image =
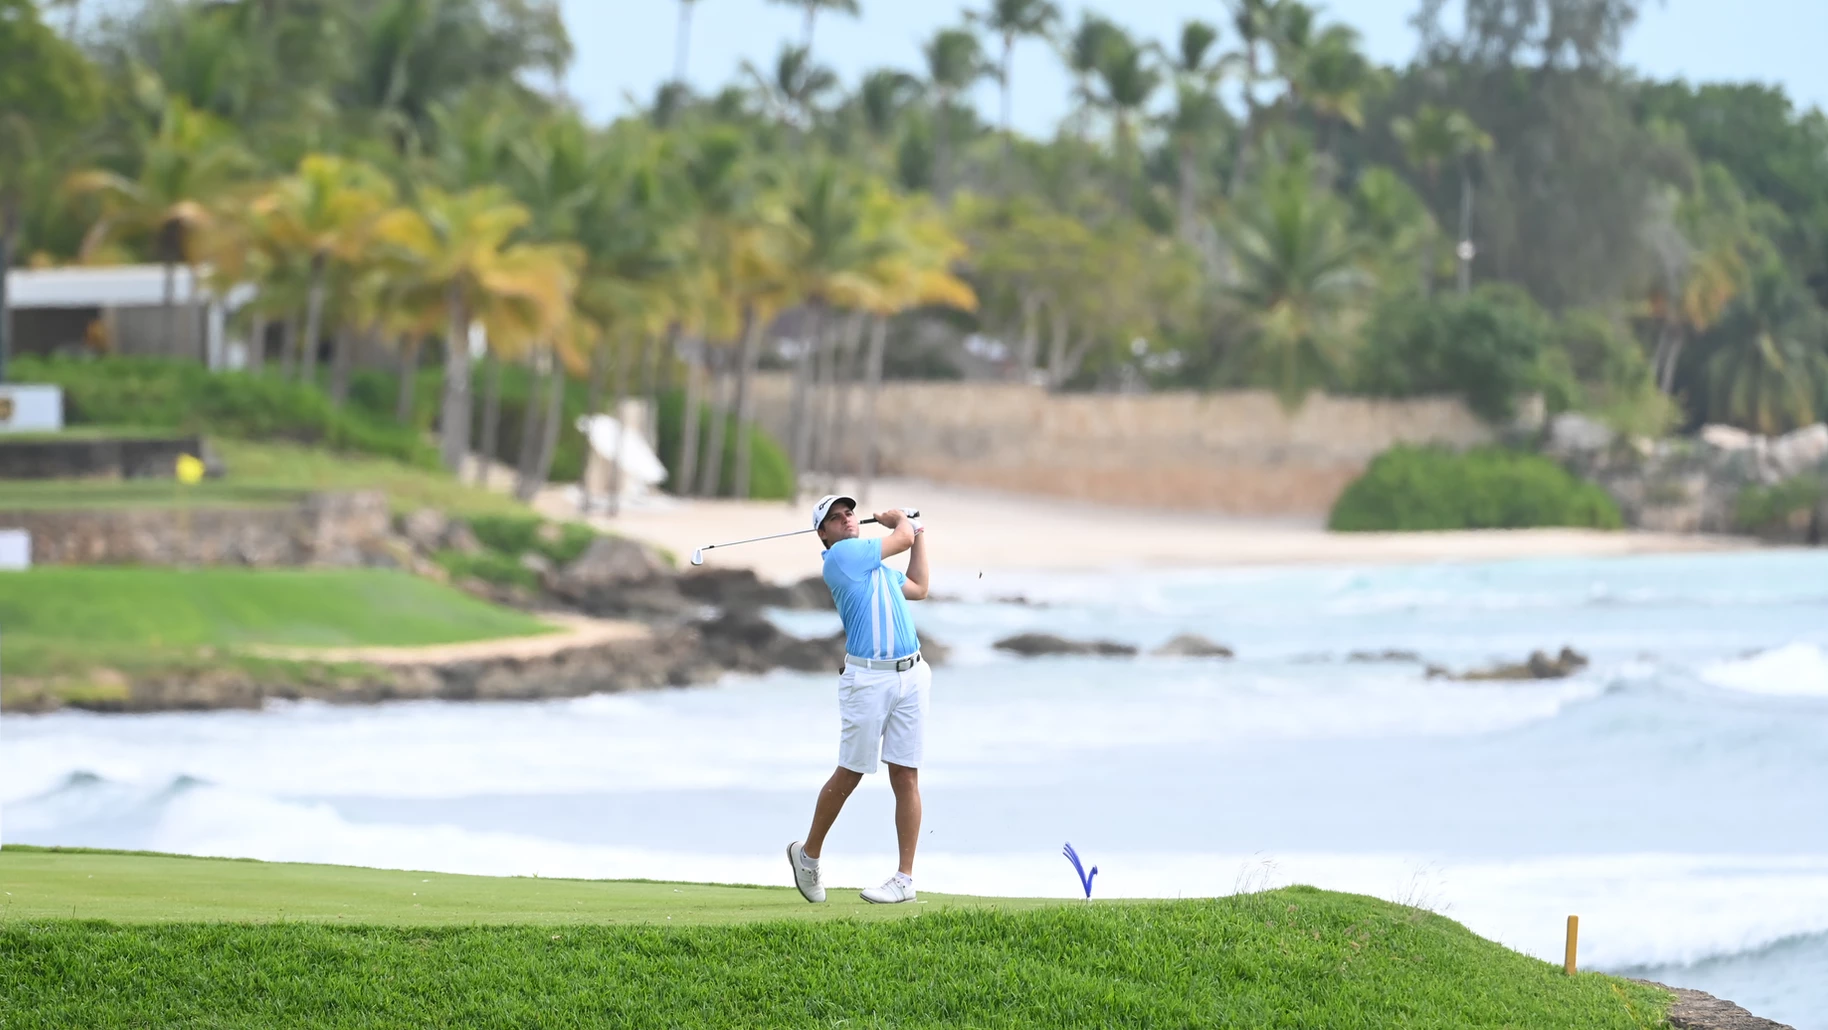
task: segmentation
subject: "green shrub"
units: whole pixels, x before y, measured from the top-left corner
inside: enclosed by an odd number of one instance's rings
[[[529,589],[537,589],[539,585],[538,577],[533,571],[520,564],[517,555],[508,555],[488,549],[474,555],[447,549],[434,555],[434,560],[455,580],[474,578],[490,584],[523,586]]]
[[[1623,523],[1616,505],[1600,487],[1580,480],[1547,457],[1498,448],[1481,448],[1458,454],[1445,448],[1402,445],[1384,452],[1341,494],[1330,515],[1329,528],[1336,531],[1398,531],[1565,526],[1616,529]]]
[[[1768,487],[1748,486],[1736,497],[1735,520],[1741,530],[1757,533],[1787,529],[1797,517],[1809,513],[1821,502],[1828,489],[1820,475],[1800,475]]]
[[[14,379],[55,384],[63,389],[66,420],[71,424],[113,425],[212,433],[254,440],[284,440],[342,451],[376,455],[427,468],[438,467],[437,450],[411,428],[376,419],[355,406],[338,411],[320,390],[275,378],[239,372],[213,372],[196,362],[152,358],[48,359],[22,357],[10,373]]]
[[[778,443],[757,426],[751,434],[751,456],[750,499],[790,500],[796,493],[795,477],[791,462]],[[658,455],[670,474],[664,488],[678,493],[679,486],[673,481],[681,440],[684,403],[683,392],[675,390],[662,396],[659,411]],[[727,421],[719,486],[719,495],[730,496],[734,490],[736,439],[736,424],[733,418]],[[699,414],[701,448],[709,441],[711,423],[711,408],[701,404]],[[701,453],[701,461],[708,452],[707,447]]]
[[[1682,421],[1679,406],[1659,389],[1643,347],[1615,317],[1601,311],[1575,310],[1564,316],[1557,328],[1556,345],[1542,354],[1541,387],[1549,413],[1573,410],[1588,412],[1618,431],[1631,436],[1661,437]]]
[[[550,542],[540,538],[540,529],[547,522],[536,516],[482,516],[469,519],[468,524],[480,543],[486,548],[515,559],[527,552],[537,553],[559,565],[566,564],[582,554],[596,536],[595,532],[587,526],[574,523],[554,523],[559,532],[559,539]]]
[[[1516,399],[1540,387],[1542,354],[1555,345],[1557,328],[1554,320],[1523,291],[1504,284],[1487,284],[1469,294],[1426,298],[1410,294],[1390,298],[1377,310],[1367,328],[1354,379],[1359,390],[1374,395],[1401,397],[1435,394],[1458,394],[1478,414],[1493,421],[1510,417]]]

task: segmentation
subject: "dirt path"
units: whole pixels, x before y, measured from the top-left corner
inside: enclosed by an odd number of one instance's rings
[[[613,643],[641,642],[652,638],[651,630],[641,623],[550,613],[540,617],[559,631],[554,633],[447,644],[398,647],[287,647],[263,645],[247,648],[250,653],[279,660],[337,663],[360,663],[384,666],[431,666],[508,659],[543,659],[567,651]]]

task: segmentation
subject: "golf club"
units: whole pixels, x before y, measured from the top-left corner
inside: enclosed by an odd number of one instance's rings
[[[690,560],[692,565],[700,567],[703,563],[703,552],[720,547],[727,547],[817,532],[816,528],[757,537],[709,545],[693,551]],[[873,517],[861,520],[860,524],[876,524],[878,520]],[[918,518],[921,513],[917,510],[907,511],[909,517]]]

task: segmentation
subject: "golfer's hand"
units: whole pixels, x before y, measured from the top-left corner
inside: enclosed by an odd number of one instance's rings
[[[905,512],[900,509],[889,509],[884,511],[875,513],[874,517],[882,526],[891,531],[897,529],[906,518]]]

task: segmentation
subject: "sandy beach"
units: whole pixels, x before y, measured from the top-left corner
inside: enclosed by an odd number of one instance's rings
[[[1095,571],[1104,569],[1297,564],[1377,564],[1737,550],[1759,546],[1755,540],[1725,536],[1561,529],[1467,531],[1428,533],[1328,533],[1318,520],[1261,520],[1084,503],[903,480],[879,480],[865,507],[919,506],[928,530],[936,591],[986,570]],[[670,551],[684,564],[693,550],[707,544],[807,528],[811,503],[669,500],[590,520],[599,528],[643,540]],[[818,572],[818,545],[810,535],[707,552],[706,566],[749,567],[766,579],[787,583]],[[539,507],[552,517],[576,517],[571,505],[554,490],[541,498]]]

